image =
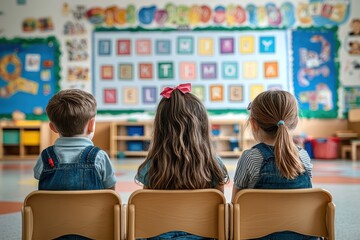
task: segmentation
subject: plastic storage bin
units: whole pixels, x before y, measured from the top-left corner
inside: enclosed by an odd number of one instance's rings
[[[321,139],[316,139],[313,143],[314,158],[319,159],[335,159],[339,157],[339,138],[319,138]]]
[[[127,135],[130,136],[143,136],[144,134],[144,127],[142,126],[127,126]]]
[[[5,130],[3,130],[3,143],[4,145],[9,144],[9,145],[13,144],[17,144],[17,146],[20,142],[20,132],[19,130],[7,129]]]
[[[143,142],[141,141],[127,141],[127,145],[128,151],[143,151]]]
[[[23,145],[30,146],[35,146],[40,145],[40,131],[34,130],[25,130],[21,132],[23,133],[22,134],[21,139]]]

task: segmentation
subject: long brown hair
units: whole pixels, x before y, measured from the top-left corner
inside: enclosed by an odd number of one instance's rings
[[[258,95],[251,104],[250,111],[250,122],[255,121],[258,126],[263,130],[267,137],[274,140],[274,149],[275,161],[278,168],[283,176],[289,179],[294,179],[301,173],[305,171],[304,167],[299,157],[298,150],[293,141],[290,131],[296,128],[298,121],[298,106],[295,97],[287,91],[277,90],[269,90],[271,91],[266,91]],[[285,122],[279,122],[281,120]]]
[[[215,153],[211,144],[209,126],[209,122],[206,109],[199,99],[191,93],[182,94],[177,88],[171,94],[170,99],[162,98],[158,106],[154,122],[154,128],[153,135],[148,154],[144,162],[139,167],[137,175],[138,177],[142,168],[149,164],[149,169],[145,177],[148,183],[147,188],[154,189],[197,189],[212,188],[216,185],[222,185],[228,182],[228,176],[226,168],[220,166]]]

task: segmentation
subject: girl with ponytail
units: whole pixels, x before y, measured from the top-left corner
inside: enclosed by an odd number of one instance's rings
[[[238,162],[235,174],[232,196],[233,200],[238,191],[245,188],[268,189],[287,189],[312,188],[311,177],[312,165],[311,160],[307,152],[294,144],[291,133],[296,127],[298,122],[298,107],[297,102],[294,96],[288,92],[280,90],[270,90],[259,94],[249,105],[249,123],[254,137],[259,143],[254,146],[250,149],[244,151]],[[312,237],[290,232],[282,232],[269,235],[263,239],[313,239]]]

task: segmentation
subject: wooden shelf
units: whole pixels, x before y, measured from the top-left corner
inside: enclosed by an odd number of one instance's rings
[[[124,121],[111,122],[110,131],[110,155],[112,158],[125,157],[144,157],[148,154],[147,150],[151,140],[151,136],[153,129],[153,121],[148,120],[144,121],[130,121],[132,122]],[[243,132],[245,121],[243,120],[210,120],[213,134],[212,139],[213,143],[218,154],[222,157],[239,157],[243,148]]]
[[[50,138],[48,123],[47,122],[33,121],[22,121],[21,124],[10,121],[3,121],[0,125],[0,160],[9,159],[9,160],[16,159],[22,160],[27,159],[36,159],[44,148],[49,144]]]

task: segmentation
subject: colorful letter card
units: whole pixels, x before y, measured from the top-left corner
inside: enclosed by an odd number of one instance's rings
[[[107,104],[112,104],[117,103],[117,90],[115,89],[104,89],[104,94],[103,92],[104,99],[104,103]]]
[[[157,91],[156,87],[143,87],[142,91],[143,103],[146,104],[152,104],[156,103],[157,98]]]
[[[193,37],[187,36],[183,37],[178,37],[177,40],[177,53],[181,55],[193,54],[194,52],[194,41]]]
[[[202,79],[216,79],[217,77],[217,67],[216,63],[201,63],[201,75]]]
[[[244,37],[240,37],[240,53],[245,54],[254,53],[255,51],[255,40],[253,36],[242,36]]]
[[[105,80],[109,80],[113,79],[114,74],[113,71],[113,66],[111,65],[105,65],[101,66],[101,79]]]
[[[171,44],[170,40],[156,40],[156,54],[161,55],[167,55],[171,54]]]
[[[142,79],[152,79],[153,77],[153,67],[151,63],[140,63],[139,66],[139,78]]]
[[[203,86],[197,85],[197,86],[195,85],[193,86],[192,87],[191,93],[192,93],[196,96],[202,101],[205,101],[205,87]]]
[[[222,78],[227,79],[238,79],[238,63],[236,62],[222,62]]]
[[[136,53],[139,55],[150,55],[152,51],[151,46],[151,40],[149,39],[138,39],[140,40],[136,40]]]
[[[241,85],[230,85],[229,88],[229,93],[230,91],[229,97],[229,101],[236,102],[242,102],[244,100],[243,97],[243,86]]]
[[[260,53],[275,53],[275,37],[265,36],[259,38],[259,45]]]
[[[130,39],[119,39],[117,42],[117,51],[118,55],[130,55],[131,53],[131,43]]]
[[[215,102],[219,101],[223,101],[224,99],[224,90],[223,85],[210,85],[210,100]]]
[[[196,77],[196,64],[191,62],[184,62],[180,63],[180,78],[183,80],[194,80]]]
[[[99,40],[98,45],[98,55],[102,56],[107,55],[111,55],[111,41],[109,40]]]
[[[256,62],[244,62],[243,65],[243,77],[247,79],[253,79],[257,77],[258,75],[258,63]]]
[[[126,104],[138,104],[138,89],[135,87],[123,87],[123,103]]]
[[[255,99],[256,96],[260,94],[260,93],[264,91],[264,85],[260,84],[252,84],[254,85],[250,85],[250,97],[251,101]]]
[[[173,79],[174,77],[174,72],[173,63],[171,62],[159,62],[158,65],[158,78],[161,79]]]
[[[223,54],[230,54],[234,53],[234,38],[221,38],[220,41],[220,53]]]
[[[267,78],[277,78],[278,76],[278,63],[276,62],[264,62],[264,77]]]
[[[213,44],[214,46],[213,40],[214,42],[213,38],[200,38],[199,37],[198,42],[199,55],[209,55],[207,56],[213,55],[214,51],[214,49]]]
[[[119,79],[124,80],[129,80],[133,79],[133,64],[119,64]]]

